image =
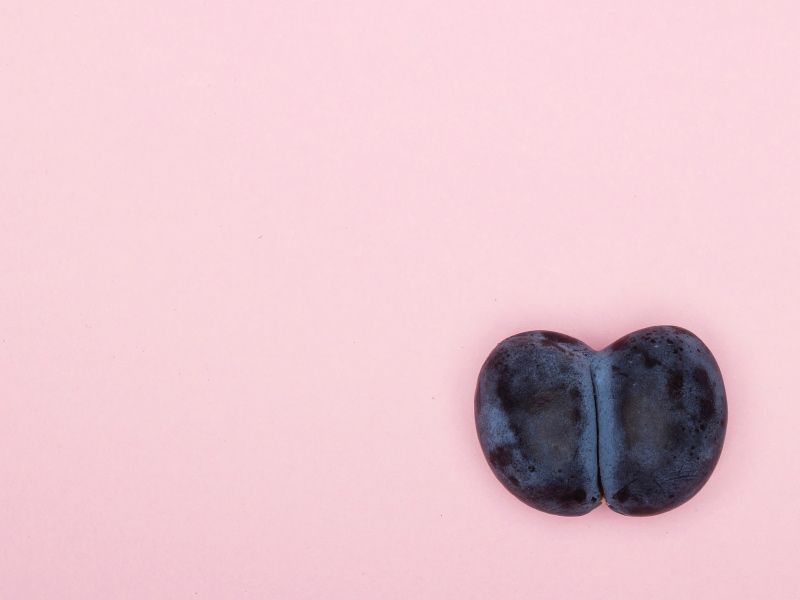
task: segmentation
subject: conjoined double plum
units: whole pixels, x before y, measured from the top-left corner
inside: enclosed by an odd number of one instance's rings
[[[475,398],[475,413],[479,442],[494,473],[508,490],[530,506],[556,515],[581,516],[599,505],[604,495],[610,509],[625,515],[653,515],[675,508],[695,495],[709,478],[721,454],[727,419],[726,397],[720,369],[708,348],[692,332],[673,326],[656,326],[628,334],[597,353],[577,339],[549,331],[533,331],[509,337],[496,347],[481,368]]]

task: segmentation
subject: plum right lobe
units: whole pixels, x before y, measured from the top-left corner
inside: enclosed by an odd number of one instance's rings
[[[699,338],[682,328],[662,326],[647,328],[625,336],[593,357],[592,370],[596,388],[600,480],[610,509],[625,515],[653,515],[675,508],[695,495],[709,478],[720,456],[725,434],[727,415],[725,392],[721,374],[712,354]]]

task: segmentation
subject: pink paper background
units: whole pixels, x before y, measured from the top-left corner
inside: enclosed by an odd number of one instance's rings
[[[800,330],[800,10],[795,2],[642,3],[478,2],[10,2],[0,5],[0,593],[1,599],[623,598],[800,599],[800,459],[798,361]],[[623,518],[603,507],[580,519],[550,517],[520,504],[494,479],[481,454],[473,426],[472,397],[477,370],[496,341],[534,327],[562,331],[599,347],[638,327],[671,323],[692,329],[713,348],[726,379],[731,414],[726,447],[712,480],[692,502],[659,518]]]

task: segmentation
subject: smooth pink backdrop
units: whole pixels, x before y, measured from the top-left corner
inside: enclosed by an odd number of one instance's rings
[[[798,354],[800,335],[800,10],[796,2],[603,2],[53,2],[6,0],[0,10],[0,599],[359,598],[800,599],[800,394]],[[661,517],[623,518],[602,507],[582,519],[557,518],[529,509],[503,490],[483,460],[474,430],[471,398],[478,369],[495,342],[520,330],[546,328],[569,333],[599,348],[636,327],[673,323],[692,329],[714,350],[726,378],[731,419],[724,454],[712,479],[693,501]]]

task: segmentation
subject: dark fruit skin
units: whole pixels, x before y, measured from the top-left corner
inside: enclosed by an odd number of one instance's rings
[[[709,478],[721,454],[727,419],[725,391],[719,368],[708,348],[695,335],[679,327],[659,326],[636,331],[597,353],[577,339],[553,332],[537,331],[515,335],[501,342],[485,361],[480,373],[475,398],[475,416],[480,443],[494,474],[513,494],[529,505],[552,514],[571,516],[584,515],[600,504],[603,490],[611,510],[627,515],[654,515],[674,508],[694,496]]]
[[[720,456],[725,434],[727,415],[725,389],[719,368],[709,349],[692,332],[676,327],[650,327],[625,336],[594,356],[593,371],[597,393],[600,473],[609,508],[621,514],[647,516],[671,510],[694,496],[709,478]]]
[[[496,476],[518,498],[537,509],[554,514],[575,516],[585,514],[598,505],[601,497],[598,479],[595,404],[590,373],[592,350],[578,340],[552,332],[537,331],[516,335],[501,342],[487,359],[480,373],[475,399],[475,414],[479,438],[485,455]]]

